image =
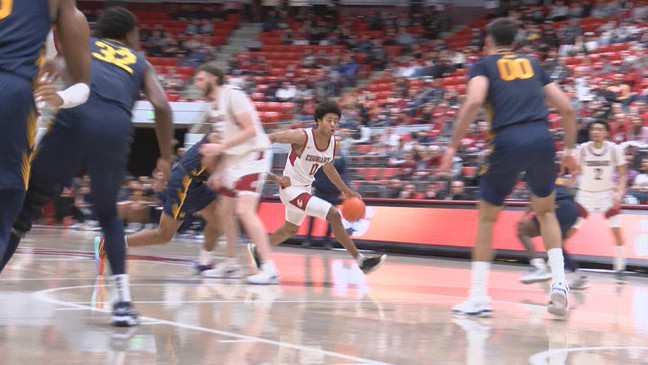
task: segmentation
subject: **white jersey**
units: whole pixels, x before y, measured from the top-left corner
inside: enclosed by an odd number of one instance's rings
[[[594,148],[594,142],[590,141],[579,145],[576,155],[580,171],[579,189],[584,191],[595,192],[607,191],[615,188],[615,182],[614,180],[616,167],[621,166],[626,164],[625,157],[616,144],[612,142],[605,141],[602,148],[598,149]]]
[[[237,122],[235,116],[246,111],[250,113],[257,132],[256,136],[236,146],[227,149],[224,153],[230,155],[240,155],[255,151],[264,150],[270,146],[270,142],[264,130],[255,107],[249,98],[243,91],[236,87],[223,85],[217,100],[210,105],[208,112],[208,116],[214,132],[219,140],[229,140],[242,129]]]
[[[314,175],[321,166],[333,160],[335,156],[336,144],[334,136],[329,139],[328,145],[321,150],[316,146],[312,128],[301,130],[305,133],[307,140],[301,151],[296,151],[291,148],[284,170],[283,175],[289,177],[291,181],[291,186],[306,187],[310,187],[314,179]]]

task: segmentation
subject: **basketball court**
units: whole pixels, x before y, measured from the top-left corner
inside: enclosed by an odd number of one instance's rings
[[[615,285],[610,273],[588,273],[592,284],[586,291],[570,293],[570,317],[565,321],[555,320],[545,309],[548,285],[521,285],[517,280],[527,269],[519,265],[495,264],[490,277],[490,292],[495,312],[491,319],[470,319],[451,315],[450,307],[466,298],[470,272],[468,261],[419,258],[391,255],[380,269],[365,278],[346,252],[279,247],[273,257],[282,276],[279,286],[250,286],[227,280],[204,280],[192,274],[191,264],[200,247],[198,241],[176,240],[167,245],[129,251],[128,267],[134,300],[142,321],[141,326],[125,329],[110,327],[110,277],[97,277],[92,252],[92,233],[53,229],[36,229],[29,235],[0,279],[0,364],[444,364],[587,364],[648,364],[648,278],[631,276],[627,285]],[[241,244],[240,255],[250,264]]]

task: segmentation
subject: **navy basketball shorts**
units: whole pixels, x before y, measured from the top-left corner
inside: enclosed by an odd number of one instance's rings
[[[34,145],[37,126],[37,118],[33,95],[32,84],[25,78],[8,73],[0,72],[0,155],[0,189],[27,189],[30,171],[30,157]]]
[[[555,186],[556,166],[554,161],[555,157],[555,147],[546,121],[539,121],[510,125],[496,132],[494,137],[491,141],[491,151],[488,157],[488,161],[482,171],[479,184],[481,199],[493,205],[500,206],[504,200],[512,191],[522,171],[526,173],[526,180],[533,194],[540,198],[549,196],[554,190]]]
[[[209,188],[205,183],[208,175],[202,166],[201,161],[202,157],[199,152],[200,146],[205,143],[206,139],[204,139],[187,150],[186,152],[173,170],[170,178],[167,183],[166,199],[164,205],[164,213],[169,216],[177,220],[183,220],[186,215],[201,211],[216,199],[217,193]]]

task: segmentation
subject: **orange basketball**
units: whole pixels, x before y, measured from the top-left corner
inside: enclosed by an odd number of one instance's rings
[[[360,198],[356,197],[352,197],[343,201],[342,208],[342,214],[345,219],[350,222],[355,222],[365,217],[365,213],[366,207],[364,203]]]

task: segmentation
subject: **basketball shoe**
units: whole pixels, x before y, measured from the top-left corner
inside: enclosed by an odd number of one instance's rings
[[[558,282],[557,283],[553,283],[551,287],[550,302],[548,306],[548,312],[556,316],[566,316],[568,309],[568,298],[569,288],[567,284],[568,283]]]
[[[454,313],[468,316],[483,317],[487,317],[491,315],[492,311],[489,297],[475,298],[477,297],[470,297],[465,301],[452,307],[452,310]]]
[[[113,313],[112,322],[114,326],[121,327],[128,327],[135,326],[139,324],[139,320],[137,312],[132,306],[131,302],[122,301],[113,303]]]
[[[366,275],[378,269],[383,263],[387,257],[384,253],[383,255],[371,257],[367,257],[363,256],[358,260],[358,264],[363,273]]]

